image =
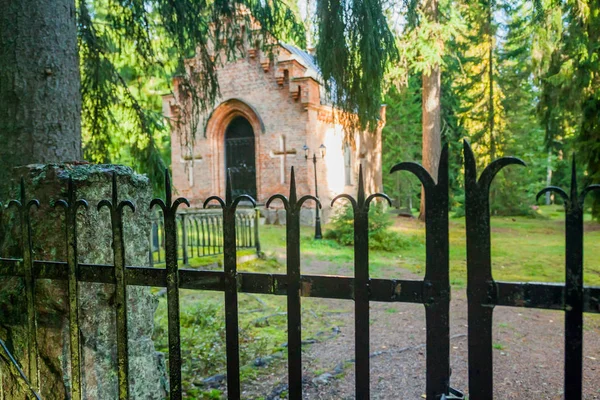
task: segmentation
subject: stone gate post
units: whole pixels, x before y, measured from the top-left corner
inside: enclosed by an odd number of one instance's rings
[[[111,222],[109,212],[105,209],[97,211],[96,206],[100,200],[112,198],[111,182],[113,170],[117,176],[119,200],[131,200],[136,206],[136,212],[124,211],[125,265],[144,266],[148,265],[149,209],[151,192],[148,179],[124,166],[83,164],[72,164],[30,165],[14,169],[13,198],[18,198],[18,181],[24,177],[27,199],[37,198],[40,202],[39,210],[31,209],[32,242],[35,260],[66,261],[66,246],[64,212],[60,207],[51,207],[57,200],[66,198],[69,177],[73,178],[77,196],[88,201],[90,209],[81,211],[77,218],[79,263],[113,264]],[[111,400],[118,398],[115,309],[114,311],[114,285],[80,282],[79,286],[82,389],[84,399]],[[37,339],[39,351],[40,390],[43,399],[70,399],[69,307],[67,281],[36,280]],[[166,397],[167,383],[163,356],[155,350],[152,335],[154,327],[153,318],[157,303],[149,288],[128,286],[128,319],[130,390],[132,399],[162,399]],[[24,297],[22,279],[2,277],[0,281],[0,337],[9,345],[27,374],[26,307]],[[2,257],[21,257],[19,222],[14,209],[6,209],[2,219],[4,233],[0,238],[0,253]],[[3,383],[5,399],[22,398],[5,374]]]

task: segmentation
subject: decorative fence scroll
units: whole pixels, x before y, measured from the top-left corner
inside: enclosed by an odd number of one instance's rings
[[[368,232],[368,211],[371,201],[378,196],[390,201],[383,193],[365,194],[362,169],[359,176],[357,197],[342,195],[333,200],[345,199],[351,203],[355,216],[354,227],[355,277],[303,275],[300,269],[300,209],[309,199],[320,207],[319,199],[309,195],[298,198],[293,168],[291,172],[289,197],[279,194],[268,199],[267,208],[275,201],[281,201],[286,210],[287,274],[237,272],[236,250],[241,247],[258,247],[256,215],[240,217],[238,207],[244,201],[254,205],[254,200],[248,196],[233,197],[229,177],[225,199],[210,197],[203,206],[215,201],[220,207],[219,213],[196,217],[177,212],[180,205],[189,203],[184,198],[172,199],[171,184],[166,174],[166,200],[154,199],[149,206],[162,210],[161,220],[155,221],[159,251],[155,263],[165,261],[165,268],[150,268],[126,266],[123,249],[123,207],[134,207],[127,199],[119,202],[116,180],[112,182],[112,199],[100,202],[98,208],[109,208],[112,225],[114,265],[91,265],[78,263],[75,218],[78,207],[86,207],[85,200],[78,200],[71,180],[66,199],[56,203],[64,209],[66,218],[65,239],[68,249],[66,261],[49,262],[33,260],[29,210],[40,203],[25,197],[25,187],[21,181],[21,199],[10,202],[20,220],[22,251],[20,259],[0,258],[0,276],[17,276],[23,279],[26,294],[29,363],[23,368],[0,340],[0,363],[33,398],[40,398],[36,393],[40,383],[37,363],[36,316],[33,312],[35,303],[35,284],[37,279],[54,279],[68,281],[70,310],[72,379],[71,398],[80,399],[81,348],[77,334],[79,281],[115,284],[116,299],[119,399],[128,399],[127,318],[124,293],[130,285],[167,287],[168,319],[170,399],[181,399],[181,346],[179,312],[179,289],[219,291],[224,293],[226,326],[227,386],[228,399],[235,400],[241,397],[240,378],[238,307],[238,292],[287,296],[288,316],[289,399],[302,399],[301,297],[355,300],[356,323],[356,399],[370,398],[369,347],[369,302],[398,302],[424,304],[426,314],[426,342],[427,346],[426,399],[464,399],[463,393],[450,387],[449,314],[448,147],[443,148],[437,181],[416,163],[398,163],[390,172],[409,171],[419,178],[425,189],[427,214],[426,227],[426,271],[424,280],[374,279],[369,277]],[[492,277],[489,202],[489,189],[494,177],[504,166],[524,163],[516,158],[503,158],[490,164],[478,179],[474,155],[465,141],[465,177],[469,329],[469,395],[472,400],[493,399],[492,320],[494,306],[541,308],[565,311],[565,400],[580,400],[582,392],[582,313],[600,313],[600,288],[583,286],[583,200],[590,191],[600,189],[600,185],[591,185],[578,193],[574,161],[570,194],[556,187],[545,188],[537,197],[548,191],[555,191],[565,200],[566,218],[566,284],[496,282]],[[179,268],[179,261],[216,252],[224,253],[224,271]],[[210,226],[222,229],[222,240],[211,242],[206,231],[207,219],[217,216],[219,221]],[[402,399],[402,388],[398,388],[398,397]]]

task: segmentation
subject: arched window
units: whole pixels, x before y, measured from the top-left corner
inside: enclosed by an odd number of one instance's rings
[[[233,197],[246,194],[256,198],[256,167],[255,148],[254,131],[249,121],[245,118],[241,116],[236,116],[229,124],[226,129],[224,137],[225,143],[225,172],[231,176],[232,191]]]

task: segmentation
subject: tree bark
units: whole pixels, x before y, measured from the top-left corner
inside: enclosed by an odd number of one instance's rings
[[[422,134],[423,138],[422,149],[422,162],[424,167],[431,175],[437,183],[439,160],[441,153],[441,71],[439,65],[433,65],[429,73],[422,73]],[[438,0],[426,0],[424,4],[424,12],[429,21],[438,21]],[[425,193],[422,187],[419,219],[424,221],[426,216],[425,201]]]
[[[0,161],[0,194],[6,195],[6,182],[10,181],[12,167],[33,163],[45,163],[80,160],[82,156],[81,143],[81,104],[75,4],[74,0],[0,0],[0,143]]]

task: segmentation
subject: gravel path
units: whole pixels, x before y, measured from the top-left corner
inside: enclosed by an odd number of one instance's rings
[[[497,307],[494,313],[494,374],[496,399],[561,399],[563,379],[563,312]],[[425,389],[425,314],[423,305],[405,304],[371,303],[371,381],[372,399],[421,399]],[[306,347],[302,357],[305,374],[305,399],[354,399],[354,365],[351,361],[354,357],[354,327],[353,302],[321,299],[303,299],[303,302],[318,301],[335,311],[335,322],[340,331],[324,340]],[[467,305],[465,289],[453,289],[451,306],[451,341],[452,387],[468,393],[467,362]],[[600,399],[600,318],[587,316],[585,321],[584,352],[584,399]],[[244,382],[245,398],[286,398],[287,368],[285,362],[280,362],[258,380]],[[311,274],[331,272],[332,264],[308,259],[302,273]],[[414,274],[396,269],[394,276],[403,279],[422,279]],[[336,273],[350,276],[350,269],[337,265]]]

